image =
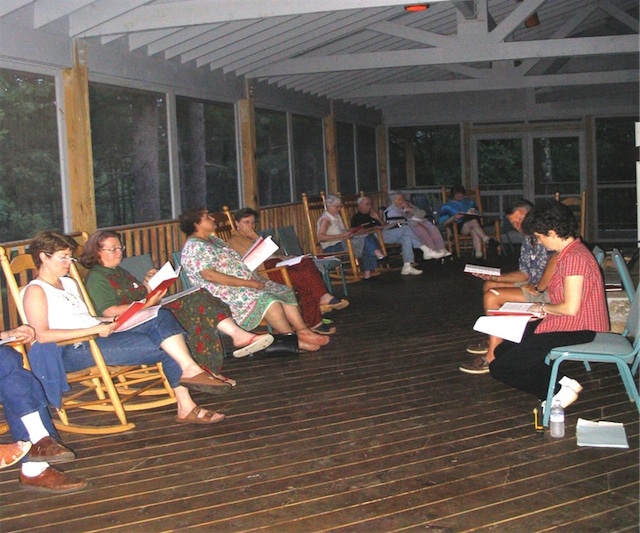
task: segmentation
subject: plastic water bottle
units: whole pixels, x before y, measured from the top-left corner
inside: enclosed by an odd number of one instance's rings
[[[565,423],[564,410],[561,405],[560,400],[556,399],[553,404],[550,410],[550,422],[549,426],[550,432],[551,437],[555,438],[559,438],[564,437],[565,433]]]

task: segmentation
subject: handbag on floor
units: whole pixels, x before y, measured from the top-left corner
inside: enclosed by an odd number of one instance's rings
[[[289,333],[285,334],[273,334],[274,340],[272,344],[258,354],[265,356],[277,356],[298,355],[300,352],[298,342],[298,336],[294,333]]]

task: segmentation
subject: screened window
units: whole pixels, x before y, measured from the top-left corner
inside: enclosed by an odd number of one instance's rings
[[[339,189],[342,194],[352,194],[356,193],[356,175],[354,143],[354,128],[353,124],[340,122],[336,122],[336,137],[338,161]]]
[[[375,192],[379,190],[378,182],[375,129],[371,127],[357,126],[357,162],[358,184],[358,189],[368,192]]]
[[[634,138],[634,117],[620,117],[618,118],[602,118],[596,120],[596,145],[597,197],[598,238],[635,238],[638,225],[636,200],[637,196],[635,170],[638,153]]]
[[[291,195],[287,127],[287,118],[285,113],[255,108],[256,136],[256,153],[258,169],[259,193],[259,203],[263,206],[291,202]]]
[[[522,188],[523,174],[523,158],[522,139],[518,138],[486,139],[480,139],[477,143],[477,153],[478,183],[483,190],[518,189]]]
[[[407,128],[389,128],[390,163],[392,188],[399,188],[411,186],[422,187],[430,187],[460,183],[462,176],[460,141],[460,131],[458,125],[442,126]]]
[[[292,119],[293,165],[295,189],[294,198],[300,198],[302,193],[317,194],[322,190],[326,189],[325,169],[323,128],[321,119],[293,114]]]
[[[179,149],[181,203],[183,210],[192,207],[204,206],[213,211],[219,211],[226,205],[236,210],[239,206],[237,151],[235,132],[235,116],[233,104],[204,102],[178,97],[176,101],[178,129]]]
[[[99,227],[137,223],[171,218],[171,194],[169,182],[166,128],[166,108],[164,95],[155,93],[94,83],[90,83],[89,90],[97,221]]]
[[[0,241],[10,241],[32,237],[37,231],[47,228],[63,228],[60,166],[56,114],[55,86],[53,77],[8,70],[0,70]]]
[[[553,196],[557,191],[563,195],[580,193],[580,166],[579,137],[566,136],[568,137],[537,137],[533,139],[533,156],[535,187],[535,196]]]

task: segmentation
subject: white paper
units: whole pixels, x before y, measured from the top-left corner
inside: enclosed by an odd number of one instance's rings
[[[181,269],[181,265],[174,271],[172,265],[168,262],[166,262],[161,269],[157,271],[155,275],[148,281],[149,285],[152,291],[164,281],[168,279],[176,279],[179,275]]]
[[[577,446],[625,448],[629,448],[625,429],[622,423],[603,421],[591,421],[579,418],[577,423],[576,430]]]
[[[123,324],[114,332],[117,333],[129,330],[139,325],[155,318],[158,314],[159,310],[161,306],[157,305],[146,308],[140,310],[133,315]]]
[[[2,340],[0,340],[0,345],[4,345],[5,344],[10,343],[17,340],[17,337],[13,336],[10,336]]]
[[[538,312],[534,312],[531,310],[533,306],[538,304],[534,303],[516,302],[505,302],[498,310],[487,310],[487,314],[492,315],[523,315],[534,316],[540,318],[542,317],[542,313]]]
[[[169,296],[165,296],[165,297],[161,299],[160,304],[161,306],[172,302],[187,295],[198,291],[201,287],[197,286],[193,286],[189,288]]]
[[[279,267],[288,266],[292,266],[300,263],[304,257],[309,257],[309,254],[305,254],[307,255],[297,256],[280,261],[274,266]]]
[[[465,264],[464,272],[468,273],[472,273],[488,275],[499,276],[501,272],[500,268],[490,267],[481,265]]]
[[[473,329],[480,332],[517,343],[521,341],[523,335],[526,327],[531,317],[530,316],[508,315],[502,316],[480,316],[474,325]]]
[[[270,235],[265,238],[258,239],[242,258],[242,260],[249,269],[253,271],[278,250],[279,246],[275,243]]]

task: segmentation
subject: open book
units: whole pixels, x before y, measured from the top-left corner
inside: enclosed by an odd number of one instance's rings
[[[259,237],[242,258],[242,260],[249,269],[253,271],[278,250],[279,246],[275,243],[270,235],[266,237]]]
[[[170,263],[166,262],[160,270],[150,279],[148,283],[151,289],[146,298],[134,302],[117,318],[115,331],[126,331],[138,325],[156,317],[160,308],[160,305],[144,308],[145,305],[149,298],[165,290],[178,279],[181,268],[179,266],[175,271]]]
[[[380,227],[378,225],[373,222],[367,222],[353,228],[349,230],[349,234],[353,236],[354,235],[364,230]]]
[[[469,211],[465,212],[460,212],[456,213],[463,216],[461,217],[466,220],[477,218],[478,219],[482,217],[482,215],[476,211]]]
[[[602,421],[588,421],[579,417],[576,428],[577,446],[605,447],[622,448],[629,448],[626,432],[623,424],[614,422]]]
[[[482,265],[466,264],[464,270],[465,273],[480,274],[490,276],[500,276],[501,272],[501,268],[490,267]]]
[[[519,343],[522,339],[526,327],[531,317],[530,316],[510,315],[505,315],[501,316],[483,316],[479,317],[474,325],[473,329],[482,333],[507,340],[512,342]]]
[[[498,316],[508,315],[512,316],[517,315],[517,316],[540,317],[542,316],[540,312],[535,312],[531,311],[531,307],[538,304],[532,303],[510,302],[506,302],[498,309],[491,309],[487,310],[487,315]]]

